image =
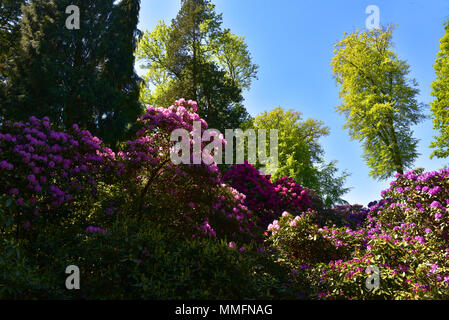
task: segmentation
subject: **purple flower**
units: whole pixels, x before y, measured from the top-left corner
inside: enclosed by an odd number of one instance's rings
[[[431,273],[435,273],[436,272],[438,268],[438,264],[433,264],[431,267],[430,271]]]
[[[232,248],[235,249],[236,247],[236,246],[235,242],[231,241],[232,242],[229,242],[228,246],[230,247],[228,248]]]
[[[441,191],[441,187],[437,186],[435,187],[431,189],[430,189],[428,193],[433,196],[434,196],[440,192]]]
[[[432,207],[436,207],[437,208],[441,206],[441,203],[438,201],[434,201],[429,205]]]

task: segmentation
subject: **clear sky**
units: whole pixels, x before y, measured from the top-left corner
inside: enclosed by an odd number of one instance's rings
[[[339,105],[338,88],[332,76],[330,64],[333,54],[333,45],[343,37],[344,32],[352,32],[365,27],[366,14],[364,9],[369,5],[377,5],[380,10],[380,21],[382,25],[393,24],[397,26],[393,36],[396,53],[410,64],[413,76],[418,81],[421,92],[418,100],[427,104],[432,101],[430,85],[435,76],[433,66],[439,47],[439,40],[444,33],[443,23],[449,16],[449,0],[443,0],[276,0],[213,0],[217,12],[223,14],[223,26],[230,29],[235,34],[245,37],[254,62],[260,66],[258,80],[254,81],[250,90],[244,93],[245,105],[249,113],[254,116],[264,111],[268,111],[278,106],[302,112],[304,117],[318,119],[324,122],[331,130],[330,136],[322,138],[321,142],[325,150],[327,161],[337,160],[339,169],[352,173],[347,182],[347,186],[353,188],[344,198],[351,203],[365,204],[380,197],[380,191],[386,188],[390,181],[379,182],[368,176],[369,169],[362,158],[362,150],[359,142],[350,139],[347,131],[343,129],[344,117],[335,111],[335,107]],[[175,17],[180,7],[180,0],[142,0],[139,26],[141,30],[152,30],[160,19],[168,23]],[[430,119],[414,128],[415,136],[420,139],[419,148],[420,157],[415,161],[415,167],[422,167],[429,171],[436,170],[444,166],[448,161],[428,159],[432,150],[428,148],[434,134]],[[426,114],[430,112],[427,105]]]

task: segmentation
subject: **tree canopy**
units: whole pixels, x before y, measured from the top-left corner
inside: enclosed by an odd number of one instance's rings
[[[418,154],[417,149],[418,140],[413,137],[412,125],[416,125],[423,120],[424,116],[422,112],[423,104],[417,102],[416,97],[419,93],[416,80],[408,78],[410,69],[406,62],[399,59],[392,49],[392,37],[393,27],[389,26],[374,30],[361,32],[357,31],[351,34],[345,34],[344,38],[335,45],[334,56],[331,63],[336,81],[340,86],[340,96],[343,100],[341,105],[337,107],[337,111],[345,115],[346,121],[345,128],[349,130],[351,138],[361,141],[364,149],[364,157],[371,169],[370,175],[379,179],[386,179],[396,172],[403,174],[404,170],[411,167]]]
[[[80,30],[70,30],[65,27],[65,22],[68,17],[65,9],[72,4],[70,0],[34,0],[23,8],[23,17],[20,23],[20,47],[13,61],[11,76],[7,85],[8,100],[2,111],[3,115],[10,119],[24,120],[31,116],[48,116],[61,127],[70,127],[75,122],[111,144],[125,139],[129,133],[129,126],[141,113],[142,109],[138,101],[139,80],[134,70],[134,53],[137,42],[137,28],[140,0],[123,0],[118,3],[112,0],[100,1],[83,1],[78,4],[80,11]]]
[[[139,44],[136,58],[144,63],[143,68],[147,69],[147,74],[142,78],[146,81],[141,92],[141,101],[146,104],[151,104],[159,106],[168,106],[176,99],[183,98],[198,101],[199,112],[211,127],[221,130],[228,128],[237,128],[250,117],[243,105],[242,90],[249,89],[252,80],[256,77],[258,66],[253,63],[244,38],[232,34],[229,29],[222,29],[222,15],[215,12],[215,6],[207,0],[182,0],[182,6],[176,18],[167,26],[162,20],[153,31],[146,31]]]
[[[14,50],[17,49],[20,36],[20,25],[19,25],[21,14],[21,8],[22,4],[25,4],[25,0],[2,0],[0,3],[0,112],[6,100],[6,85],[8,77],[8,73],[10,72],[11,59],[15,54]],[[0,113],[0,120],[2,113]]]
[[[431,109],[433,121],[433,126],[438,134],[434,139],[430,147],[435,149],[431,156],[431,157],[446,158],[449,156],[449,19],[445,26],[445,33],[440,42],[440,51],[438,52],[434,67],[436,75],[436,79],[432,84],[432,90],[431,95],[435,97],[434,101],[431,102]]]
[[[302,112],[289,110],[285,111],[282,107],[277,107],[271,111],[262,113],[253,120],[252,127],[257,130],[262,129],[268,130],[273,129],[278,129],[278,166],[275,172],[272,164],[268,164],[266,173],[270,174],[273,181],[285,176],[292,178],[303,186],[313,189],[321,195],[326,205],[330,207],[334,204],[346,202],[341,197],[350,190],[344,187],[345,181],[348,175],[344,172],[341,176],[337,176],[338,170],[335,165],[336,161],[326,163],[323,158],[324,154],[324,150],[319,142],[319,138],[329,135],[329,129],[323,122],[313,119],[302,120]],[[270,149],[270,142],[268,138],[268,149]]]

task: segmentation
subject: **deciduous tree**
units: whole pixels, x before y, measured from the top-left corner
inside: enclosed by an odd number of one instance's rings
[[[345,34],[344,38],[335,45],[334,56],[332,60],[333,73],[340,88],[340,96],[343,100],[341,105],[337,107],[337,111],[345,115],[346,123],[344,127],[349,130],[350,137],[362,142],[364,153],[364,157],[371,169],[370,175],[379,179],[386,179],[396,172],[403,174],[404,170],[411,167],[417,155],[417,139],[413,137],[412,125],[418,124],[424,117],[422,112],[423,104],[417,102],[416,97],[419,93],[416,80],[408,78],[410,69],[406,62],[399,59],[392,49],[392,37],[393,27],[389,26],[369,31],[357,31],[351,34]]]
[[[313,189],[321,195],[326,205],[330,207],[334,204],[346,202],[341,197],[350,190],[344,186],[347,175],[345,172],[339,176],[335,160],[327,164],[323,159],[324,151],[319,141],[321,137],[329,135],[329,128],[320,121],[313,119],[302,120],[302,112],[288,110],[286,111],[279,107],[269,112],[265,112],[255,118],[252,125],[255,130],[266,129],[268,134],[270,129],[278,129],[278,167],[274,172],[272,164],[269,163],[267,167],[267,173],[271,174],[273,181],[285,176],[292,178],[302,186]],[[267,137],[268,143],[268,150],[270,150],[270,144],[269,137]]]
[[[436,79],[432,84],[432,90],[431,95],[435,97],[434,101],[431,102],[431,109],[433,121],[433,127],[438,133],[431,145],[431,147],[435,149],[431,156],[441,158],[447,158],[449,155],[449,19],[445,26],[445,33],[440,42],[440,50],[438,53],[434,67],[436,75]]]

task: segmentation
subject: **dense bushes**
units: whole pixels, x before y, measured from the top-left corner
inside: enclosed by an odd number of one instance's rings
[[[83,298],[94,299],[242,299],[272,298],[279,295],[283,282],[288,280],[287,273],[269,274],[280,267],[251,251],[241,252],[228,246],[224,241],[201,239],[185,240],[174,234],[160,231],[158,227],[150,226],[145,230],[126,232],[118,225],[105,235],[86,235],[80,244],[77,254],[78,264],[83,271],[84,286],[81,292]]]
[[[32,118],[26,123],[5,123],[1,126],[0,151],[2,185],[0,192],[0,219],[2,234],[2,253],[7,252],[1,262],[4,271],[0,280],[2,298],[245,298],[295,297],[297,290],[286,290],[292,275],[282,266],[274,263],[252,243],[258,220],[244,204],[246,196],[222,181],[219,170],[215,164],[187,164],[173,165],[170,158],[175,142],[170,140],[170,130],[183,128],[192,133],[192,122],[199,120],[207,129],[207,125],[196,113],[196,103],[180,100],[168,109],[150,107],[140,121],[142,125],[136,140],[125,143],[122,151],[115,152],[101,145],[101,141],[75,126],[70,134],[54,131],[51,127],[48,118],[41,119]],[[69,291],[64,288],[65,268],[71,264],[80,266],[84,287],[79,291]],[[235,250],[229,242],[239,244]],[[10,274],[16,264],[17,271]]]
[[[98,184],[108,171],[108,159],[111,153],[110,149],[102,147],[99,139],[92,136],[88,131],[80,130],[75,124],[69,133],[60,132],[52,129],[48,118],[38,119],[32,116],[27,123],[5,121],[0,127],[0,223],[2,223],[2,238],[15,240],[21,245],[32,245],[41,233],[52,233],[58,230],[64,230],[69,226],[76,224],[82,228],[88,224],[94,210],[94,204],[97,198]]]
[[[185,143],[192,148],[195,143],[195,133],[202,136],[207,128],[207,123],[197,115],[197,103],[181,99],[168,108],[160,108],[149,107],[144,115],[138,119],[142,126],[138,133],[136,140],[127,142],[123,152],[117,152],[116,170],[121,177],[114,183],[127,191],[127,198],[124,205],[134,209],[140,219],[147,219],[173,229],[187,237],[209,236],[222,238],[245,239],[244,233],[248,233],[254,224],[251,220],[251,213],[243,203],[244,196],[221,182],[220,172],[215,162],[195,164],[192,151],[188,156],[190,164],[183,163],[176,165],[171,161],[178,141],[172,141],[171,136],[173,130],[182,129],[189,133],[188,139]],[[202,157],[212,157],[205,150],[206,143],[203,141],[200,148]],[[201,132],[195,132],[194,121],[201,123]],[[218,143],[224,144],[222,137],[216,136]]]
[[[194,146],[194,121],[200,121],[206,129],[208,124],[197,115],[195,102],[180,100],[168,108],[149,108],[139,120],[141,127],[135,140],[124,143],[120,151],[114,152],[102,145],[101,141],[75,126],[67,133],[52,130],[48,118],[38,119],[32,117],[27,123],[5,122],[0,127],[0,298],[35,299],[198,299],[310,298],[317,299],[447,299],[449,290],[449,170],[426,173],[417,170],[398,175],[389,188],[382,192],[382,200],[370,203],[367,208],[357,205],[345,205],[327,209],[313,190],[306,190],[290,178],[284,177],[272,182],[248,163],[233,165],[223,177],[215,162],[196,164],[173,164],[171,158],[178,142],[170,140],[172,129],[187,129],[189,146]],[[65,290],[65,268],[72,264],[80,266],[82,281],[81,290]],[[377,267],[380,273],[380,287],[370,291],[365,286],[368,268]],[[227,143],[218,135],[218,143]]]
[[[294,218],[286,214],[280,222],[276,221],[267,228],[272,232],[270,238],[279,254],[293,267],[298,267],[303,263],[310,263],[307,267],[310,279],[322,291],[310,293],[320,298],[381,299],[447,299],[449,295],[449,246],[448,227],[449,189],[448,184],[449,170],[445,169],[437,172],[410,171],[403,175],[397,175],[396,181],[391,182],[391,188],[382,192],[384,199],[370,204],[369,211],[361,210],[361,216],[367,219],[355,230],[346,227],[340,228],[336,226],[319,228],[311,219],[305,226],[303,222],[309,214]],[[380,274],[380,288],[369,292],[365,287],[365,281],[368,276],[366,269],[371,266],[378,267]],[[334,246],[346,250],[335,250]]]
[[[232,248],[222,240],[193,239],[187,240],[174,233],[160,230],[160,227],[150,224],[137,226],[134,221],[116,223],[106,232],[87,232],[77,234],[76,239],[67,240],[63,234],[41,236],[40,240],[53,243],[47,249],[41,241],[35,248],[46,252],[50,263],[37,259],[32,250],[28,251],[8,242],[3,242],[0,248],[0,298],[39,299],[253,299],[294,298],[298,295],[297,290],[287,286],[292,280],[289,270],[271,261],[269,256],[249,250],[241,251]],[[81,289],[70,291],[65,289],[65,267],[73,264],[81,269]]]

